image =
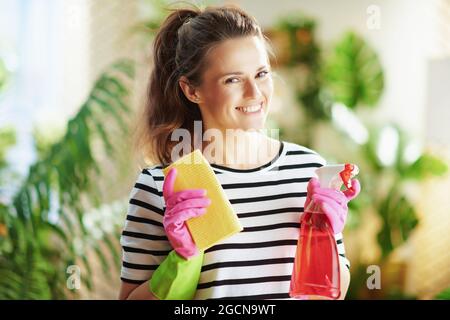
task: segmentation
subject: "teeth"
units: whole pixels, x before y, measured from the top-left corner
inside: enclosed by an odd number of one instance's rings
[[[261,104],[259,105],[252,106],[246,107],[238,107],[237,109],[241,110],[242,111],[247,113],[250,112],[255,112],[260,110],[261,106]]]

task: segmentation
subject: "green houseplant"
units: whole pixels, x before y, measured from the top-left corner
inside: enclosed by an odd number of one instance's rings
[[[120,260],[117,244],[119,229],[103,233],[100,239],[93,239],[86,227],[84,216],[86,211],[100,206],[101,198],[94,182],[103,174],[95,156],[99,148],[103,148],[106,154],[113,158],[116,151],[111,136],[111,128],[116,128],[119,133],[126,134],[128,128],[126,120],[130,113],[128,102],[128,81],[134,77],[134,64],[130,61],[118,61],[99,77],[89,95],[75,116],[69,120],[65,134],[58,140],[42,151],[37,161],[30,166],[28,174],[21,182],[13,197],[3,200],[0,204],[0,223],[3,231],[0,235],[0,299],[60,299],[72,296],[77,293],[67,286],[67,267],[71,265],[80,265],[86,272],[82,272],[80,281],[88,287],[92,289],[92,262],[87,259],[86,250],[93,251],[101,263],[103,272],[109,276],[111,266],[107,259],[107,252],[114,256],[114,266],[117,271]],[[1,145],[3,151],[12,143]]]

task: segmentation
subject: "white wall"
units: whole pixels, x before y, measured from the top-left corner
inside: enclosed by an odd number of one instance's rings
[[[445,59],[435,59],[429,62],[427,93],[427,101],[428,111],[426,115],[426,140],[436,147],[445,147],[450,149],[450,128],[448,124],[450,117],[450,57]]]

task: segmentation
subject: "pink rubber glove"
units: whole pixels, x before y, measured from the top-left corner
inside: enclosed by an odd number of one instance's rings
[[[307,187],[307,196],[304,207],[307,208],[311,201],[312,201],[320,207],[329,220],[334,234],[342,232],[346,221],[348,210],[347,204],[359,194],[360,190],[360,182],[356,179],[351,180],[351,188],[344,191],[338,191],[331,188],[322,188],[317,178],[311,178]]]
[[[210,205],[211,201],[207,198],[205,189],[191,189],[178,192],[174,192],[173,189],[177,173],[176,168],[172,168],[166,176],[163,186],[163,195],[165,200],[166,208],[163,220],[163,224],[170,243],[175,251],[181,256],[186,259],[195,256],[199,253],[198,249],[193,240],[185,223],[189,219],[200,216],[206,212],[206,207]]]

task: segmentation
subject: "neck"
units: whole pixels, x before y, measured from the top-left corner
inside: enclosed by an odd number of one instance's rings
[[[228,135],[222,134],[222,141],[216,141],[215,137],[212,141],[203,141],[203,153],[206,159],[211,163],[237,169],[244,169],[255,168],[264,164],[270,161],[275,157],[279,150],[280,142],[267,136],[266,134],[258,131],[242,131],[237,134]]]

